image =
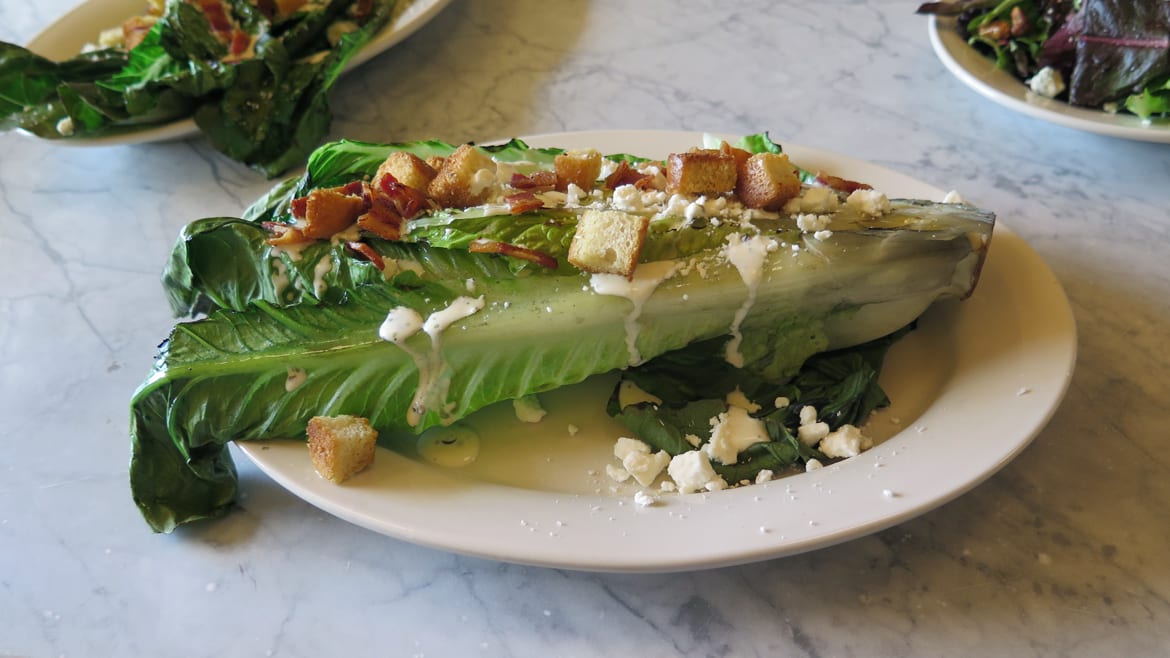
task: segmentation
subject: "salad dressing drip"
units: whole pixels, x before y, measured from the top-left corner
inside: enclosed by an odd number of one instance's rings
[[[634,366],[641,364],[643,360],[636,345],[639,329],[638,321],[645,302],[663,281],[671,277],[680,265],[673,261],[660,261],[650,263],[638,264],[631,279],[615,274],[595,273],[591,276],[590,285],[597,294],[626,297],[634,306],[624,319],[627,347],[629,355],[629,365]]]
[[[441,334],[454,322],[474,314],[484,307],[484,296],[476,298],[461,296],[452,301],[446,308],[432,313],[423,321],[421,315],[412,309],[405,307],[396,307],[389,312],[379,329],[379,337],[400,347],[411,357],[419,371],[419,382],[407,413],[407,422],[412,427],[416,427],[428,409],[438,408],[445,417],[449,409],[446,400],[449,384],[449,375],[441,353]],[[418,333],[420,329],[431,338],[431,350],[427,353],[414,350],[406,344],[407,340]]]
[[[725,361],[738,368],[744,367],[744,358],[739,349],[743,339],[740,326],[754,304],[763,272],[763,265],[768,253],[777,249],[778,245],[776,240],[759,235],[744,239],[738,234],[728,235],[728,245],[725,251],[727,259],[738,271],[748,290],[747,297],[734,316],[730,329],[731,337],[725,347]]]

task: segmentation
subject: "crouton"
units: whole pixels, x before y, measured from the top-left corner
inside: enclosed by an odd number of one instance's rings
[[[487,200],[495,180],[495,163],[488,156],[469,144],[463,144],[443,162],[435,177],[427,187],[427,194],[443,207],[454,207],[463,208],[480,204]],[[482,174],[485,169],[491,176]]]
[[[680,154],[671,154],[667,161],[667,186],[669,192],[687,195],[716,195],[730,192],[735,188],[737,175],[735,158],[732,154],[710,149],[699,149]]]
[[[384,175],[388,174],[398,182],[417,191],[426,192],[429,185],[436,175],[436,170],[420,158],[411,153],[399,151],[390,154],[377,170],[375,180],[379,179]]]
[[[571,151],[555,156],[554,161],[556,176],[556,190],[565,191],[570,183],[574,184],[586,191],[593,189],[600,175],[601,167],[601,154],[597,151],[592,149]]]
[[[367,418],[348,415],[340,415],[333,417],[318,416],[310,419],[307,425],[308,445],[311,459],[315,469],[322,477],[337,483],[343,482],[371,465],[374,461],[377,435],[377,431],[372,428]]]
[[[571,263],[585,272],[617,274],[632,279],[645,240],[649,222],[649,217],[617,211],[586,210],[580,218],[566,258]]]
[[[747,207],[774,211],[782,208],[787,202],[801,193],[801,182],[796,169],[790,162],[786,154],[756,153],[746,160],[739,175],[735,190],[741,202]]]
[[[365,210],[365,200],[360,196],[347,194],[336,188],[321,188],[310,191],[305,204],[304,224],[300,228],[304,236],[311,239],[326,239],[350,226]]]

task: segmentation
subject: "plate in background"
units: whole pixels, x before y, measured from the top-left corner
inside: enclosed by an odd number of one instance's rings
[[[57,62],[77,55],[85,45],[96,42],[100,31],[121,25],[124,20],[142,12],[145,5],[143,0],[87,0],[45,28],[26,45],[27,50]],[[435,17],[452,0],[408,0],[405,6],[371,42],[353,56],[345,67],[345,72],[352,70],[405,39]],[[54,144],[69,146],[101,146],[124,145],[185,139],[200,132],[192,118],[162,124],[152,125],[115,134],[89,138],[81,137],[53,140]],[[25,131],[18,131],[30,137],[36,137]]]
[[[928,25],[931,44],[937,56],[948,70],[967,86],[987,98],[1009,109],[1062,126],[1108,136],[1151,142],[1170,143],[1170,121],[1164,120],[1147,124],[1135,115],[1124,113],[1113,113],[1070,105],[1065,102],[1041,96],[1031,91],[1027,85],[1007,71],[997,68],[994,61],[975,51],[956,31],[954,18],[931,15]]]

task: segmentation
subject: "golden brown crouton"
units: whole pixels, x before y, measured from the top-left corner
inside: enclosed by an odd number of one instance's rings
[[[746,160],[739,175],[736,187],[736,193],[743,204],[750,208],[769,210],[780,210],[786,202],[800,194],[801,184],[796,168],[790,163],[787,155],[770,153],[756,153]]]
[[[350,226],[365,209],[365,203],[362,197],[344,193],[336,188],[319,188],[310,192],[306,201],[304,221],[301,231],[305,237],[313,239],[326,239]]]
[[[483,203],[489,195],[494,178],[495,163],[488,156],[469,144],[463,144],[445,160],[427,189],[428,195],[443,207],[454,207],[463,208]],[[481,180],[480,171],[485,169],[493,173],[491,181]]]
[[[618,274],[631,279],[647,234],[649,217],[611,210],[607,211],[587,210],[580,217],[567,257],[570,263],[586,272]]]
[[[307,425],[308,445],[312,462],[316,471],[323,477],[337,483],[341,483],[371,465],[374,461],[377,433],[366,418],[347,415],[340,415],[335,417],[316,416],[310,419]]]
[[[411,153],[398,151],[390,154],[377,170],[375,180],[380,179],[383,175],[388,174],[396,181],[411,188],[425,193],[430,183],[436,177],[436,172],[433,168],[420,158]]]
[[[554,163],[556,174],[556,190],[565,191],[570,183],[574,184],[586,191],[593,189],[600,175],[601,167],[601,154],[597,151],[592,149],[571,151],[555,156]]]
[[[729,192],[735,188],[737,172],[735,159],[731,154],[711,149],[699,149],[680,154],[671,154],[667,161],[667,184],[669,192],[687,195],[714,195]]]

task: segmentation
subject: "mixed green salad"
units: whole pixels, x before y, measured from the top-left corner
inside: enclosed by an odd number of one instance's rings
[[[966,297],[973,290],[989,244],[995,215],[965,204],[889,199],[866,185],[791,165],[779,145],[762,134],[662,159],[528,146],[518,139],[496,146],[456,146],[437,141],[385,144],[344,141],[324,145],[311,154],[305,175],[280,183],[238,218],[202,218],[183,229],[164,273],[164,284],[176,315],[197,317],[176,325],[131,403],[131,484],[135,502],[156,532],[228,511],[237,493],[228,442],[303,437],[310,417],[344,415],[367,417],[382,441],[457,422],[490,403],[526,398],[606,372],[621,373],[607,410],[654,450],[677,456],[714,444],[714,420],[736,404],[765,435],[708,462],[723,482],[734,484],[834,457],[814,441],[802,440],[803,408],[815,407],[825,432],[861,424],[888,400],[876,382],[887,347],[935,300]],[[628,273],[585,265],[580,240],[612,257],[620,226],[586,236],[599,218],[638,230]],[[619,394],[632,385],[643,393],[632,403]],[[749,197],[748,182],[772,195]]]
[[[0,42],[0,129],[21,129],[47,139],[92,138],[128,132],[191,117],[218,151],[274,176],[301,163],[328,133],[332,117],[327,93],[350,58],[373,38],[390,21],[398,0],[330,0],[307,2],[292,0],[167,0],[142,16],[129,17],[116,38],[100,39],[109,47],[96,47],[63,62],[51,61],[15,44]]]
[[[1170,118],[1170,13],[1164,0],[957,0],[953,2],[932,2],[921,5],[917,12],[956,17],[956,29],[974,47],[996,60],[996,64],[1030,85],[1034,92],[1079,106],[1132,113],[1146,120]]]

